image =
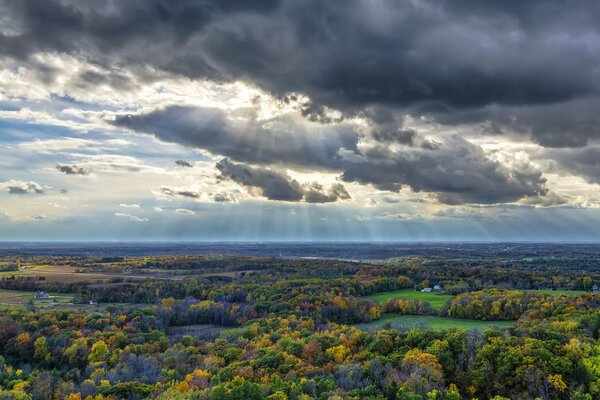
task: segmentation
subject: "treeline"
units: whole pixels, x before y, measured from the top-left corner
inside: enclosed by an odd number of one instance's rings
[[[592,310],[600,307],[600,295],[587,294],[579,296],[551,295],[536,293],[529,293],[521,291],[494,289],[461,294],[448,301],[440,311],[440,315],[450,317],[468,319],[491,320],[516,320],[523,316],[541,318],[582,310]]]

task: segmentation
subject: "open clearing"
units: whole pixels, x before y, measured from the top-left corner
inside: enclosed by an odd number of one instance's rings
[[[453,296],[436,293],[432,291],[428,293],[424,292],[416,291],[413,289],[404,289],[395,291],[375,293],[364,298],[379,302],[383,302],[389,299],[401,299],[408,300],[425,301],[429,302],[434,309],[439,309]]]
[[[427,316],[400,315],[390,314],[385,314],[379,320],[368,323],[355,325],[360,329],[385,329],[389,326],[391,328],[403,328],[407,329],[418,328],[427,328],[437,330],[443,330],[457,328],[468,330],[473,329],[483,329],[487,327],[499,327],[504,328],[512,326],[515,322],[511,321],[488,321],[472,320]]]
[[[115,277],[132,280],[141,280],[146,279],[150,276],[123,274],[120,270],[116,270],[115,273],[95,272],[77,272],[78,268],[73,266],[59,265],[38,265],[34,266],[24,266],[20,271],[4,271],[0,272],[0,278],[10,279],[13,275],[16,279],[32,279],[37,280],[41,278],[46,282],[73,283],[91,284],[94,283],[98,284],[109,283]]]
[[[33,300],[36,304],[41,303],[67,303],[73,301],[74,294],[68,293],[49,293],[50,298],[38,299],[34,298],[34,292],[26,291],[0,289],[0,304],[21,305],[25,304],[31,300]]]

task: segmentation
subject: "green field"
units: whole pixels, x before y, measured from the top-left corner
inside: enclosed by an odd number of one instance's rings
[[[579,290],[557,290],[545,289],[541,289],[539,290],[527,290],[525,291],[529,293],[533,293],[544,294],[554,296],[564,295],[569,296],[577,296],[585,294],[587,292]]]
[[[36,303],[68,303],[73,301],[74,294],[68,293],[49,293],[50,298],[44,299],[38,299],[34,298],[34,292],[30,291],[8,290],[4,289],[0,289],[0,304],[23,305],[32,300]]]
[[[482,329],[488,327],[509,327],[513,325],[514,321],[488,321],[472,320],[449,318],[430,316],[423,316],[403,315],[387,314],[382,316],[380,320],[375,321],[368,323],[355,325],[360,329],[385,329],[389,326],[391,328],[427,328],[437,330],[443,330],[457,328],[468,330],[473,329]]]
[[[429,302],[434,309],[440,309],[446,302],[453,297],[449,295],[439,294],[436,292],[431,292],[427,293],[416,291],[413,289],[403,289],[401,290],[386,292],[376,293],[365,297],[365,298],[379,302],[383,302],[389,299],[399,299],[410,300],[425,301]]]

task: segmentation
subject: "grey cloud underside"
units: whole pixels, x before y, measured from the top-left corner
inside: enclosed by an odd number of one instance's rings
[[[268,121],[271,128],[265,128],[265,121],[257,121],[254,110],[242,110],[231,116],[219,109],[212,108],[171,107],[146,114],[121,116],[114,121],[115,125],[153,134],[161,140],[197,147],[239,161],[260,164],[275,164],[282,163],[299,166],[318,166],[322,168],[335,168],[338,150],[344,148],[354,150],[359,136],[350,125],[316,126],[309,128],[290,117],[281,117]]]
[[[579,175],[591,183],[600,184],[600,146],[591,146],[586,148],[570,149],[552,149],[546,152],[543,156],[556,161],[563,167],[572,173]]]
[[[196,199],[200,198],[200,193],[190,191],[182,190],[178,190],[163,186],[161,189],[162,194],[168,196],[172,197],[176,197],[178,196],[187,198]]]
[[[25,182],[12,180],[0,185],[5,188],[9,194],[15,195],[36,194],[45,194],[45,189],[40,185],[35,182]]]
[[[254,167],[245,164],[232,162],[227,159],[224,159],[217,163],[216,167],[220,171],[222,179],[229,179],[241,185],[251,189],[258,189],[261,195],[271,200],[288,201],[292,202],[303,201],[310,203],[328,203],[351,198],[342,184],[338,183],[334,184],[327,190],[321,185],[317,183],[312,183],[303,185],[285,173],[266,168]]]
[[[88,175],[92,172],[90,170],[80,167],[76,165],[62,165],[60,164],[56,166],[56,167],[58,171],[63,173],[67,175]]]
[[[323,132],[309,132],[299,121],[286,120],[280,128],[277,121],[272,121],[271,128],[266,128],[250,114],[246,122],[238,125],[220,110],[174,107],[146,114],[121,116],[114,123],[118,126],[153,134],[162,140],[198,147],[239,162],[266,165],[298,165],[313,169],[340,172],[343,181],[370,184],[382,190],[399,191],[404,184],[416,191],[435,192],[441,202],[452,204],[513,202],[524,197],[545,196],[545,181],[540,172],[528,165],[511,168],[490,159],[481,148],[457,136],[442,144],[404,148],[392,151],[385,143],[363,149],[359,149],[359,141],[364,138],[345,125],[328,125]],[[309,193],[298,183],[279,173],[262,168],[254,169],[227,161],[217,165],[224,176],[244,185],[262,188],[266,198],[277,200],[326,202],[318,201],[320,190]],[[410,144],[423,139],[414,131],[410,136]],[[393,142],[403,142],[392,134],[388,134]],[[254,184],[259,181],[269,181],[270,185]],[[329,192],[330,199],[345,198],[341,195],[332,196]],[[401,139],[406,135],[400,132]]]
[[[183,160],[177,160],[176,159],[175,164],[182,167],[191,168],[192,166],[193,165],[188,162]]]
[[[491,105],[549,105],[588,96],[598,97],[600,52],[600,4],[592,1],[551,1],[507,2],[504,6],[473,0],[457,2],[350,0],[342,7],[336,2],[283,0],[251,2],[135,0],[125,2],[57,0],[2,0],[3,10],[11,19],[10,33],[0,35],[0,50],[22,60],[39,51],[55,51],[71,53],[105,65],[150,66],[195,78],[250,81],[282,97],[294,91],[309,95],[314,103],[305,113],[319,120],[321,105],[325,104],[350,113],[363,113],[366,107],[392,105],[416,114],[444,114]],[[123,87],[125,78],[100,76],[96,75],[83,77]],[[522,133],[543,137],[543,133],[524,129]],[[549,144],[571,145],[552,139]],[[579,107],[563,115],[577,115]]]
[[[359,157],[350,157],[342,176],[342,180],[373,184],[381,190],[399,191],[404,184],[410,186],[413,191],[435,192],[439,201],[448,204],[477,203],[493,203],[512,202],[528,196],[546,196],[545,179],[540,172],[528,165],[521,165],[510,168],[490,159],[479,146],[474,145],[455,135],[436,150],[419,149],[412,152],[396,152],[382,146],[377,146],[366,151]]]

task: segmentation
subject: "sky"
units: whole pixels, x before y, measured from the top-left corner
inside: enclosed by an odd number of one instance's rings
[[[164,241],[600,241],[600,2],[547,0],[487,2],[475,0],[435,1],[350,0],[346,1],[246,0],[0,0],[0,241],[94,241],[99,240]]]

